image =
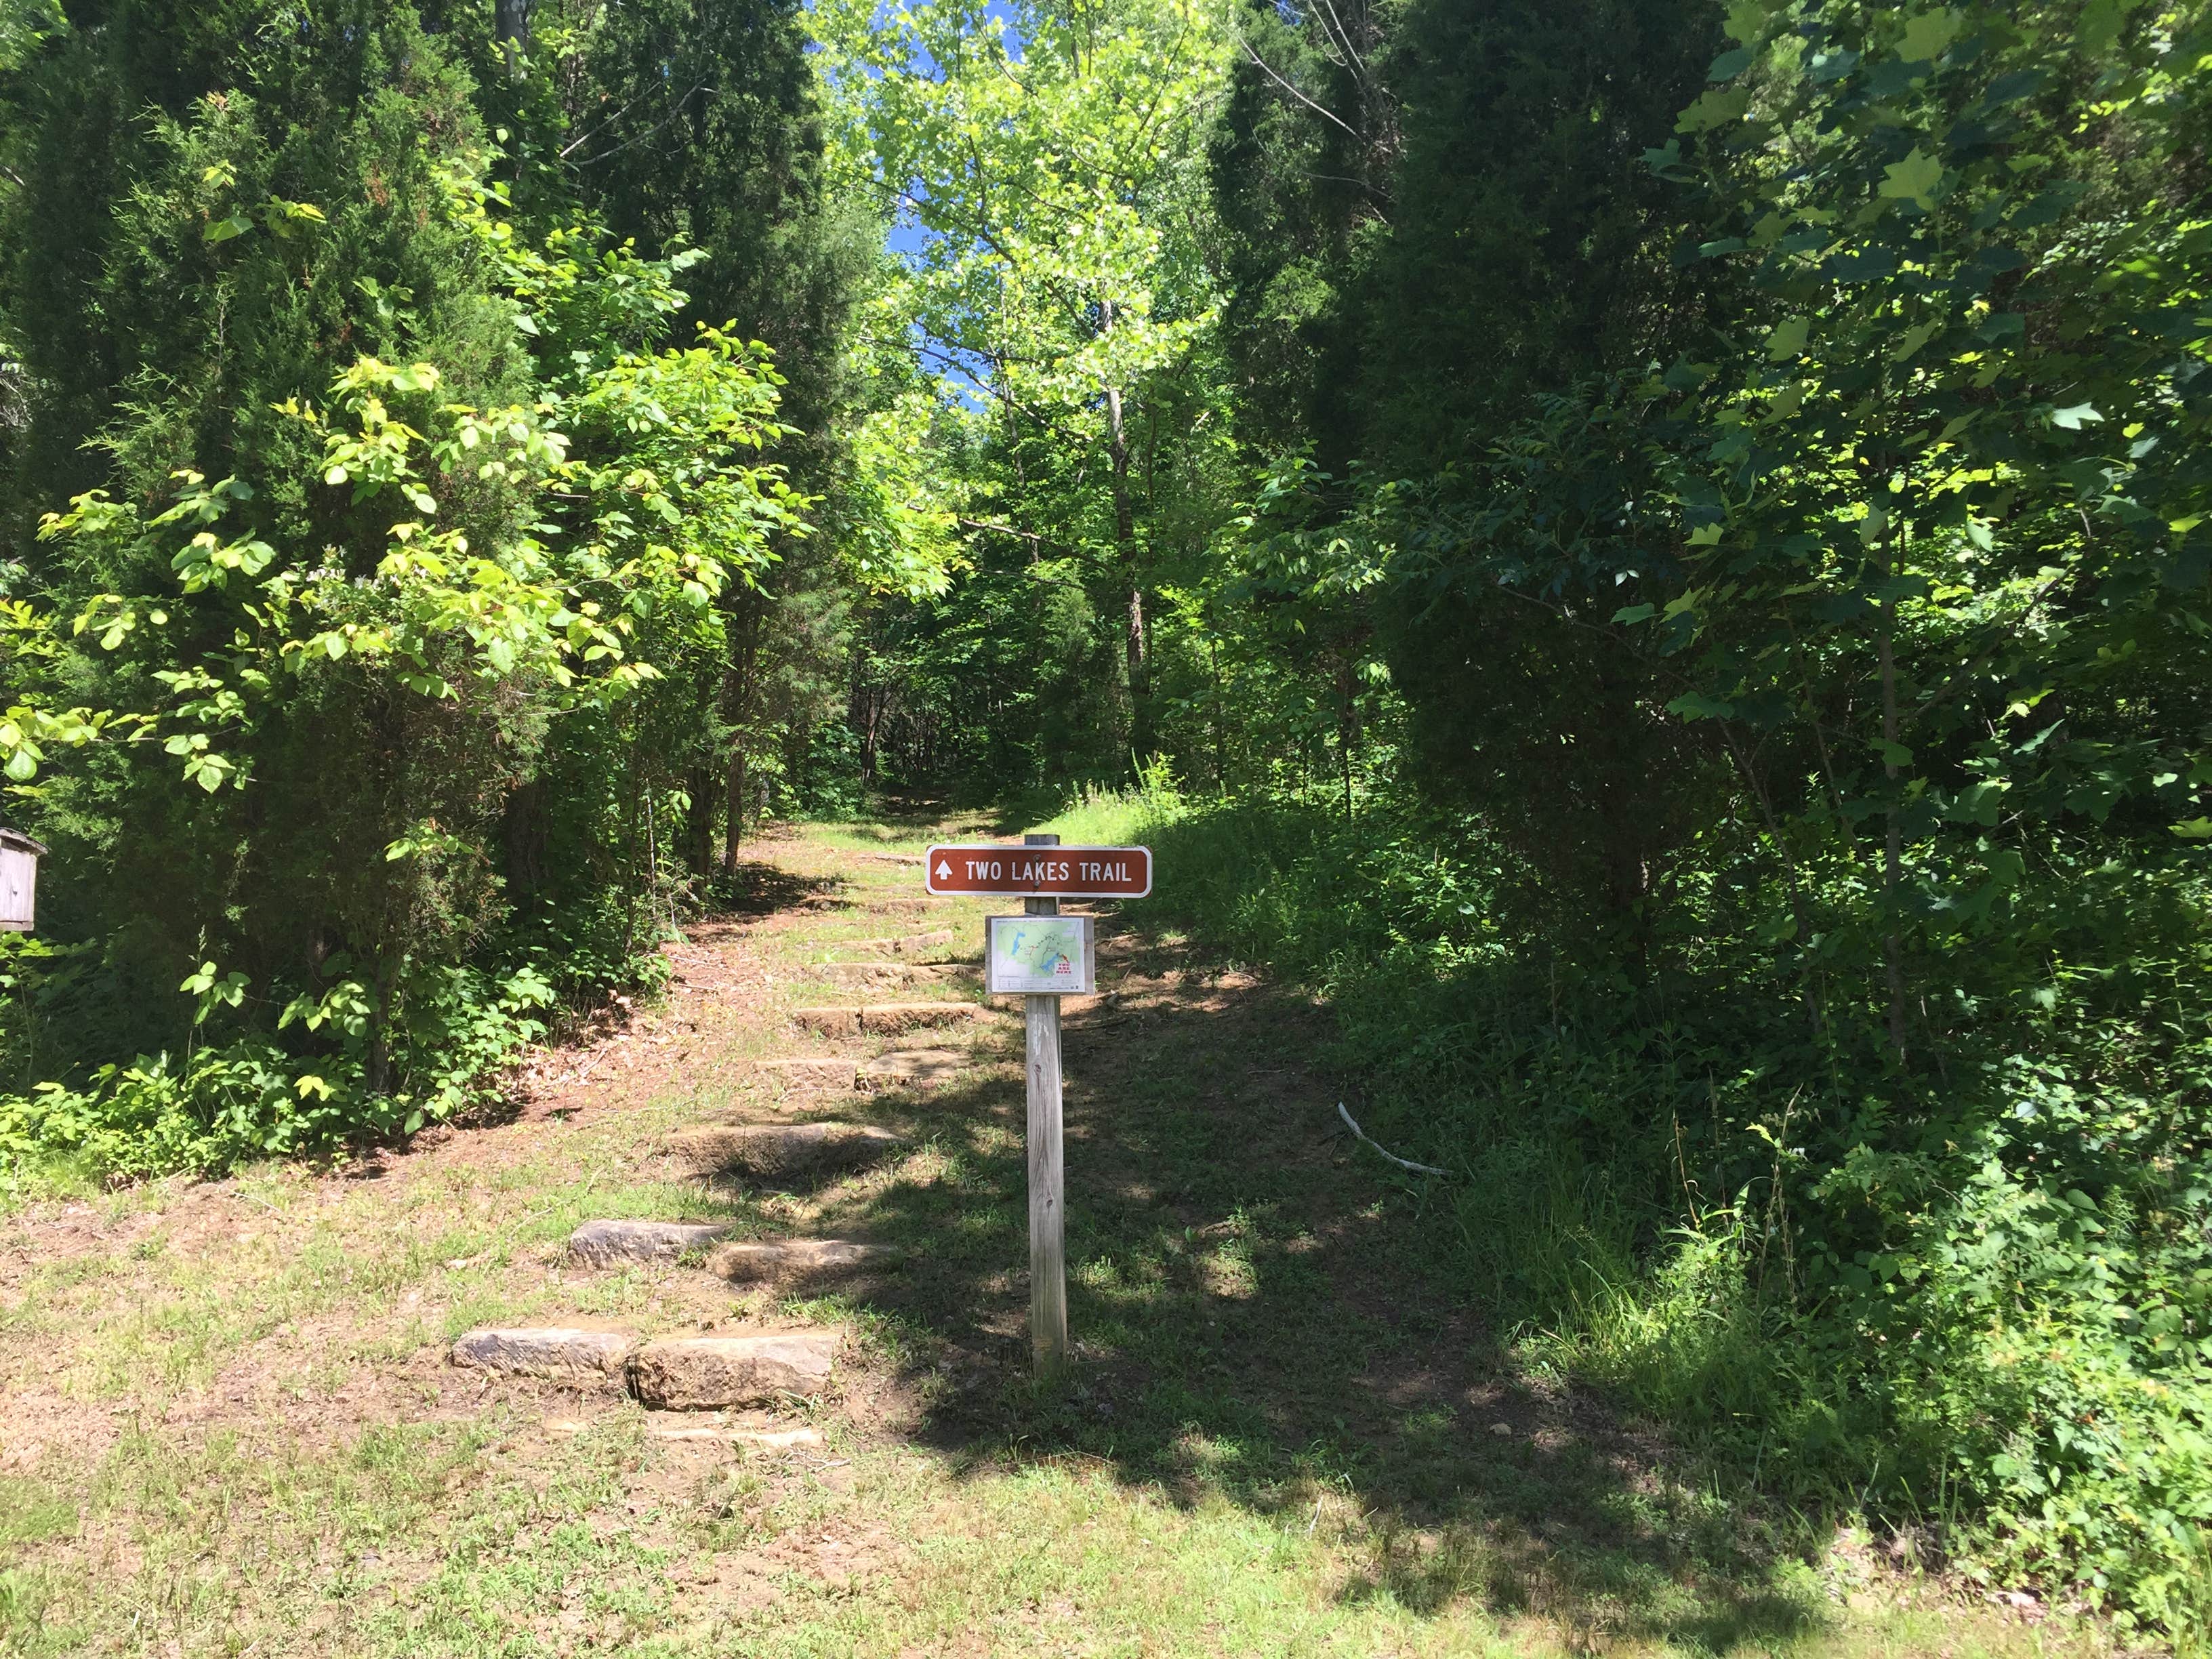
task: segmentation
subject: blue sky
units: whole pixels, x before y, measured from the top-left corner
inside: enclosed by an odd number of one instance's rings
[[[902,217],[893,222],[887,240],[891,252],[905,258],[919,254],[927,245],[927,233]],[[1017,27],[1015,13],[1008,0],[990,0],[985,9],[985,15],[1000,21],[1005,27],[1006,36],[1016,61],[1020,59],[1024,40]],[[917,52],[915,67],[925,73],[933,72],[935,65],[927,52]]]

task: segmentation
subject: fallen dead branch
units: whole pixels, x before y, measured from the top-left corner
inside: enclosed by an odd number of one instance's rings
[[[1449,1177],[1449,1170],[1407,1160],[1390,1152],[1364,1133],[1340,1100],[1337,1109],[1344,1122],[1358,1139],[1368,1146],[1391,1164],[1409,1171],[1431,1176]]]

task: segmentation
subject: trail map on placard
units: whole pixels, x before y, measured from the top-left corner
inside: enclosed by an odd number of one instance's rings
[[[1001,919],[991,931],[992,961],[990,980],[994,991],[1053,994],[1073,990],[1084,983],[1084,927],[1081,919],[1046,916]]]

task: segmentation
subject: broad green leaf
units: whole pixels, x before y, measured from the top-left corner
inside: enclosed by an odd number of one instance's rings
[[[1941,319],[1928,320],[1904,331],[1888,355],[1893,362],[1905,362],[1917,354],[1942,325]]]
[[[1678,696],[1666,705],[1670,711],[1686,719],[1731,718],[1736,713],[1735,704],[1694,691]]]
[[[1905,159],[1887,167],[1877,193],[1885,198],[1912,201],[1923,208],[1932,205],[1932,194],[1945,175],[1941,161],[1916,146]]]
[[[1683,112],[1676,123],[1675,131],[1683,133],[1700,132],[1741,120],[1747,111],[1752,94],[1748,86],[1709,89]]]
[[[1725,14],[1724,28],[1730,38],[1747,46],[1756,45],[1765,35],[1772,9],[1760,0],[1735,0]]]
[[[1966,21],[1961,13],[1946,9],[1924,11],[1909,19],[1899,50],[1900,58],[1909,63],[1933,62],[1956,39]]]
[[[1769,361],[1780,362],[1796,357],[1805,350],[1808,337],[1810,319],[1803,316],[1794,316],[1777,324],[1770,332],[1766,342],[1765,353]]]

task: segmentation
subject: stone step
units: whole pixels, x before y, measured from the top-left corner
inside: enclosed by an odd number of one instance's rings
[[[676,1425],[650,1423],[645,1431],[649,1438],[681,1442],[710,1441],[770,1451],[786,1451],[802,1447],[817,1447],[824,1443],[821,1431],[805,1426],[782,1430],[702,1425]]]
[[[959,934],[952,928],[929,930],[905,935],[831,943],[834,949],[877,956],[914,958],[941,951],[956,945]]]
[[[859,1066],[850,1059],[807,1056],[765,1060],[756,1062],[757,1069],[773,1079],[793,1085],[851,1089],[856,1085]]]
[[[735,1170],[765,1179],[786,1181],[819,1176],[859,1169],[912,1146],[908,1139],[875,1127],[834,1121],[787,1125],[708,1125],[678,1132],[667,1139],[666,1150],[703,1174]]]
[[[549,1377],[573,1377],[618,1371],[635,1344],[635,1337],[623,1332],[565,1327],[544,1328],[484,1328],[465,1333],[451,1346],[451,1363],[501,1374]]]
[[[901,1086],[932,1086],[951,1080],[969,1071],[974,1062],[966,1051],[937,1047],[891,1049],[864,1063],[849,1058],[809,1056],[756,1061],[757,1068],[771,1080],[793,1088],[813,1088],[837,1091]]]
[[[891,1247],[836,1239],[793,1239],[732,1242],[719,1245],[707,1258],[708,1269],[731,1282],[748,1282],[827,1275],[890,1267],[900,1260],[900,1252]]]
[[[931,896],[907,898],[836,894],[811,895],[798,901],[793,908],[813,914],[845,913],[854,915],[866,915],[892,918],[921,918],[951,902]]]
[[[920,1048],[891,1050],[860,1066],[858,1082],[863,1086],[933,1085],[949,1081],[968,1072],[974,1062],[965,1051],[939,1048]]]
[[[794,1018],[801,1028],[830,1036],[888,1034],[926,1027],[937,1027],[972,1022],[987,1012],[983,1005],[963,1002],[912,1002],[811,1007],[794,1010]]]
[[[981,968],[973,965],[955,963],[910,963],[879,961],[833,962],[816,965],[810,972],[836,982],[876,988],[923,984],[960,986],[981,985]]]
[[[813,1398],[829,1382],[838,1341],[834,1332],[795,1331],[761,1335],[669,1339],[648,1343],[629,1357],[628,1376],[631,1392],[647,1407],[665,1410],[715,1410],[773,1404],[787,1396]]]
[[[585,1224],[570,1235],[567,1249],[572,1261],[589,1267],[604,1267],[620,1262],[668,1260],[720,1240],[730,1231],[728,1226],[713,1224],[623,1220],[598,1220]]]

